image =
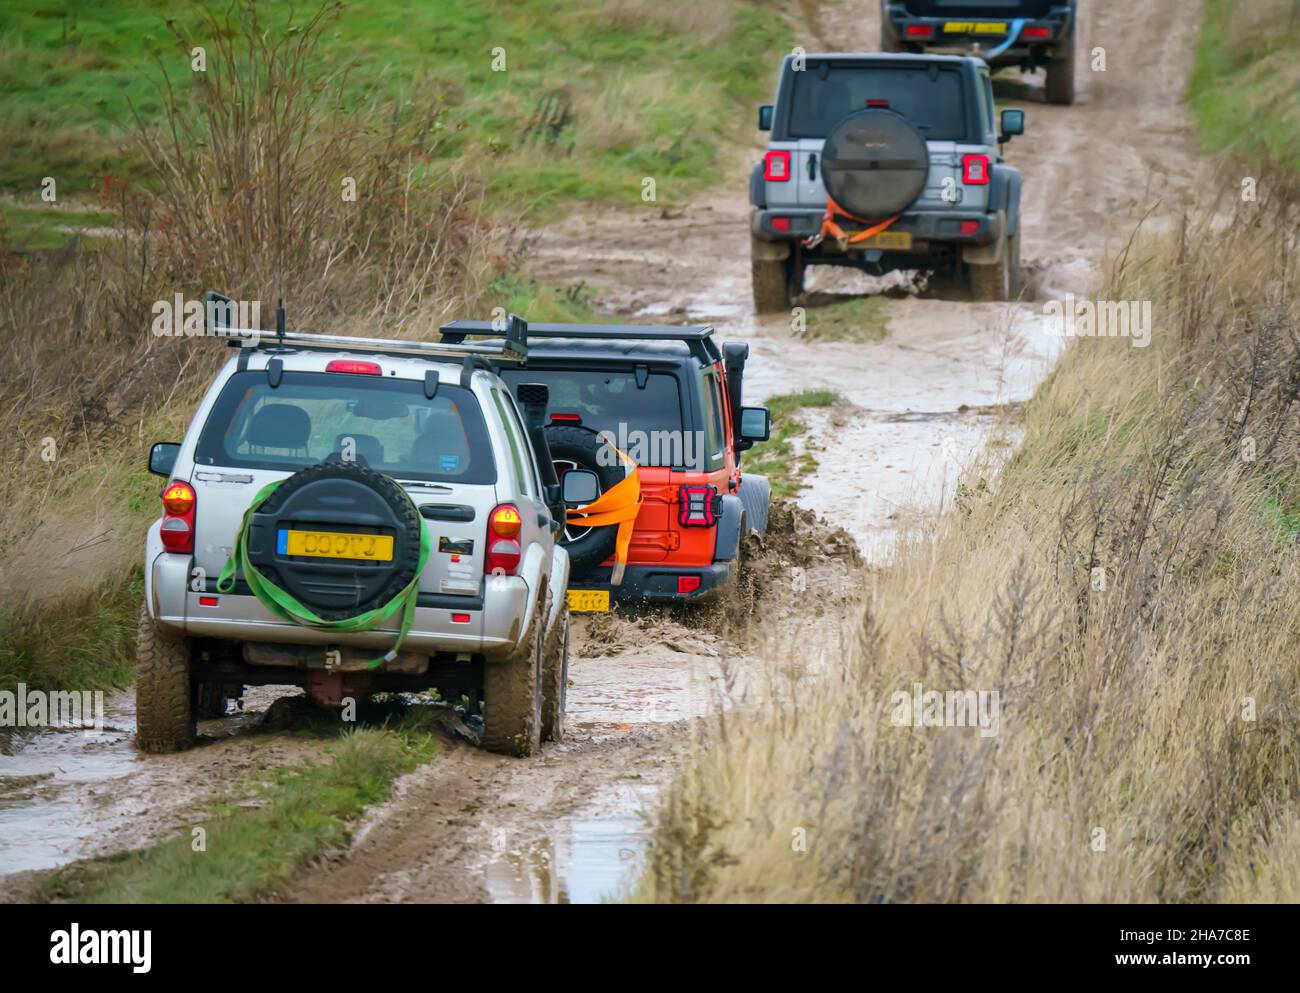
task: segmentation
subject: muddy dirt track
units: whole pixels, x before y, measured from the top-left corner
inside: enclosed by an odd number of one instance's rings
[[[809,388],[834,388],[846,402],[809,416],[820,468],[798,501],[851,532],[869,560],[883,561],[898,533],[937,512],[962,462],[980,445],[1016,442],[1015,408],[1048,371],[1061,341],[1045,333],[1040,300],[1093,286],[1102,260],[1155,202],[1152,224],[1174,216],[1202,170],[1181,99],[1197,28],[1197,5],[1175,0],[1082,0],[1076,106],[1051,108],[1040,101],[1041,79],[1006,72],[994,83],[1000,101],[1027,109],[1027,133],[1007,147],[1006,155],[1025,175],[1022,251],[1029,287],[1019,304],[974,304],[892,285],[886,339],[861,343],[801,340],[783,319],[757,321],[750,305],[746,177],[758,147],[736,149],[724,184],[685,209],[657,206],[577,214],[533,236],[530,266],[545,281],[593,289],[599,303],[634,320],[713,322],[724,339],[747,339],[753,347],[745,384],[749,400]],[[781,582],[782,549],[766,562],[773,573],[758,593],[762,627],[728,638],[708,617],[582,618],[575,632],[568,738],[529,762],[485,754],[450,737],[436,760],[402,780],[393,801],[370,813],[347,851],[328,853],[279,898],[306,901],[592,901],[618,891],[644,851],[645,822],[688,740],[692,719],[742,694],[760,655],[839,653],[843,621],[856,613],[857,566],[844,554],[811,560],[807,580],[816,597],[796,597]],[[0,857],[0,873],[49,866],[85,855],[149,842],[193,815],[203,797],[248,779],[249,767],[298,761],[304,746],[283,735],[237,735],[183,755],[145,761],[130,754],[130,695],[113,718],[119,729],[94,750],[99,774],[78,778],[76,750],[47,735],[15,750],[27,777],[20,788],[0,777],[0,838],[30,840],[16,856]],[[820,22],[790,39],[810,51],[877,48],[879,5],[873,0],[826,4]],[[808,309],[883,287],[865,277],[814,269],[809,282]],[[1098,47],[1105,49],[1105,72],[1088,66]],[[802,526],[793,544],[822,539]],[[56,845],[35,836],[56,826]]]

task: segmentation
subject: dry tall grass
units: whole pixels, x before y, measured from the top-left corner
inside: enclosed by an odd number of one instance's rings
[[[118,220],[110,246],[93,252],[72,244],[60,252],[0,264],[0,337],[7,358],[0,366],[0,504],[8,508],[0,525],[0,552],[8,554],[54,512],[65,522],[112,504],[111,516],[129,521],[155,508],[138,506],[150,485],[140,466],[150,429],[179,433],[199,391],[228,353],[216,341],[151,335],[155,301],[197,300],[208,287],[225,290],[238,300],[259,301],[262,326],[271,326],[277,298],[285,297],[292,326],[370,334],[424,334],[448,315],[464,313],[502,266],[501,247],[478,217],[473,191],[464,181],[426,177],[436,129],[397,110],[375,107],[369,115],[343,108],[341,71],[329,70],[318,49],[332,6],[288,29],[271,30],[259,22],[254,5],[237,5],[225,13],[208,13],[202,31],[208,70],[181,81],[161,77],[167,120],[158,130],[140,124],[132,137],[152,176],[142,187],[108,178],[100,199]],[[138,555],[138,534],[130,527],[122,550]],[[175,39],[187,65],[192,40]],[[76,585],[76,574],[59,577],[63,586]],[[47,461],[51,438],[57,458]]]
[[[990,486],[968,485],[934,531],[906,543],[891,566],[870,579],[857,646],[814,674],[805,656],[773,662],[769,700],[723,714],[708,728],[665,804],[640,895],[659,901],[1210,901],[1295,899],[1300,892],[1298,704],[1300,689],[1300,309],[1297,305],[1297,199],[1293,194],[1201,212],[1175,237],[1134,243],[1110,271],[1106,298],[1154,301],[1154,342],[1139,350],[1122,338],[1078,339],[1028,409],[1025,443]],[[984,738],[975,727],[896,727],[892,694],[926,690],[999,692],[998,734]]]

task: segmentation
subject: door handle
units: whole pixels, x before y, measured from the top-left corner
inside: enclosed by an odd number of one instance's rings
[[[810,180],[815,180],[817,177],[817,153],[811,153],[809,159],[808,176]]]

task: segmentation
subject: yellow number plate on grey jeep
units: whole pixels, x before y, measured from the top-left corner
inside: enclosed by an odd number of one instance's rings
[[[1005,22],[945,22],[944,27],[944,32],[954,34],[1007,34],[1009,25]]]
[[[383,535],[293,530],[280,531],[279,552],[288,555],[384,562],[393,561],[393,536]]]
[[[911,248],[912,242],[912,232],[899,232],[883,231],[857,244],[863,247],[890,250],[906,250]]]
[[[610,610],[610,595],[608,590],[577,590],[569,589],[567,596],[570,610],[576,612],[604,612]]]

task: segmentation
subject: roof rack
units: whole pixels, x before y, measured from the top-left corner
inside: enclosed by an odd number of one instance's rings
[[[492,336],[502,340],[492,343],[443,340],[439,342],[372,338],[301,332],[285,330],[285,314],[282,302],[277,306],[276,331],[232,327],[227,320],[235,311],[231,299],[208,290],[204,296],[205,333],[231,338],[231,346],[249,348],[353,351],[400,355],[414,355],[435,358],[465,358],[477,362],[504,362],[525,363],[528,355],[527,338],[530,332],[526,321],[513,314],[508,315],[502,330]],[[227,322],[219,320],[223,315]]]
[[[524,333],[529,338],[552,338],[596,341],[611,340],[680,341],[686,343],[693,355],[707,365],[721,360],[721,353],[712,337],[714,329],[709,325],[676,326],[619,324],[542,323],[525,324]],[[509,328],[501,328],[497,322],[459,320],[443,325],[440,329],[443,342],[460,345],[468,336],[499,337],[509,335]]]

